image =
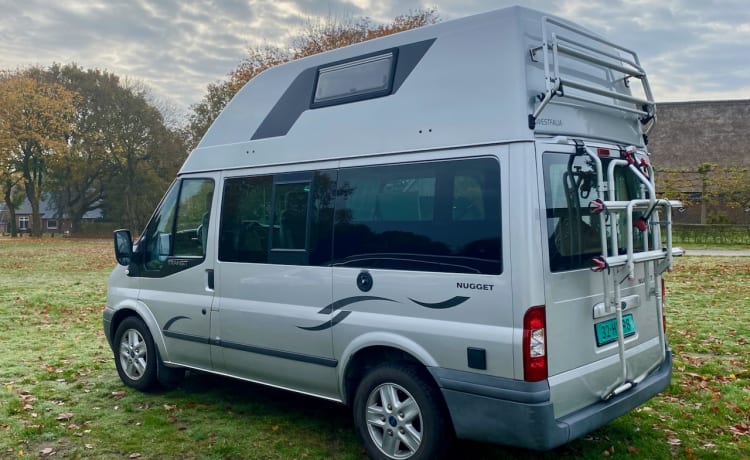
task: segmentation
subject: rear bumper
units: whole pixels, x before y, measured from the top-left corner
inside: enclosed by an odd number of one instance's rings
[[[537,450],[549,450],[579,437],[634,409],[666,388],[670,383],[672,371],[672,361],[671,352],[667,351],[665,362],[643,381],[632,389],[607,401],[601,401],[558,419],[554,418],[549,387],[546,381],[532,383],[440,368],[428,368],[440,386],[448,407],[457,437],[461,438],[514,446]]]

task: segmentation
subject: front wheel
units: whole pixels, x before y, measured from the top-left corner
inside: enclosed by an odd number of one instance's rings
[[[380,365],[369,372],[358,386],[354,401],[354,420],[356,429],[370,458],[387,460],[418,459],[436,459],[444,456],[453,438],[453,434],[442,397],[423,369],[405,363]]]
[[[139,318],[131,316],[123,320],[118,327],[114,337],[115,349],[115,362],[118,373],[122,381],[127,385],[142,391],[153,388],[157,381],[156,362],[157,356],[152,336],[144,322]]]

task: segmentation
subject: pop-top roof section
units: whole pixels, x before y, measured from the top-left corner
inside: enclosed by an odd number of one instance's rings
[[[643,126],[644,133],[648,133],[655,123],[655,104],[647,76],[636,53],[570,23],[553,17],[546,16],[542,18],[542,42],[529,50],[532,61],[543,64],[545,91],[537,95],[533,111],[529,116],[529,128],[534,130],[537,119],[552,101],[589,104],[603,108],[635,115]],[[638,89],[639,97],[632,94],[634,89]]]

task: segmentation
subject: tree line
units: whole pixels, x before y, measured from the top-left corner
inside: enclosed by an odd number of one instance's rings
[[[154,207],[169,185],[190,150],[194,148],[227,103],[246,82],[266,69],[302,57],[437,22],[439,18],[435,8],[411,11],[386,24],[377,24],[367,18],[308,20],[300,33],[285,46],[249,47],[246,58],[221,81],[209,84],[201,101],[193,105],[182,124],[171,123],[143,84],[123,79],[105,70],[83,68],[75,64],[53,64],[49,66],[0,71],[0,195],[9,215],[7,231],[14,236],[18,233],[15,211],[28,199],[32,212],[30,230],[32,236],[42,236],[41,203],[46,200],[56,211],[56,216],[71,220],[73,234],[79,233],[85,213],[99,209],[105,221],[138,231],[144,227]]]
[[[32,211],[30,230],[32,237],[43,234],[40,206],[44,199],[56,209],[58,217],[65,216],[71,220],[73,233],[78,232],[84,214],[99,208],[104,218],[123,226],[142,227],[154,205],[170,182],[185,156],[185,140],[178,130],[169,127],[162,114],[149,99],[142,85],[122,81],[118,76],[102,70],[84,69],[73,64],[54,64],[46,68],[39,67],[3,72],[0,77],[0,189],[5,207],[9,212],[8,231],[13,235],[17,234],[15,211],[26,198]]]

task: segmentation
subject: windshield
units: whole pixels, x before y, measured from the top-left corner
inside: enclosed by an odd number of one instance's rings
[[[585,155],[576,155],[557,153],[545,153],[543,157],[547,227],[549,238],[550,269],[554,272],[592,267],[592,258],[601,255],[600,215],[591,215],[590,208],[591,201],[599,197],[596,190],[597,183],[595,170],[591,158]],[[624,167],[618,166],[615,170],[616,196],[618,200],[631,200],[641,197],[641,188],[635,176]],[[624,254],[626,250],[626,217],[622,214],[605,214],[605,226],[608,243],[610,237],[612,224],[617,225],[618,245],[618,254]],[[634,229],[634,250],[642,250],[644,237],[638,230]],[[607,170],[609,159],[602,158],[603,171]]]

